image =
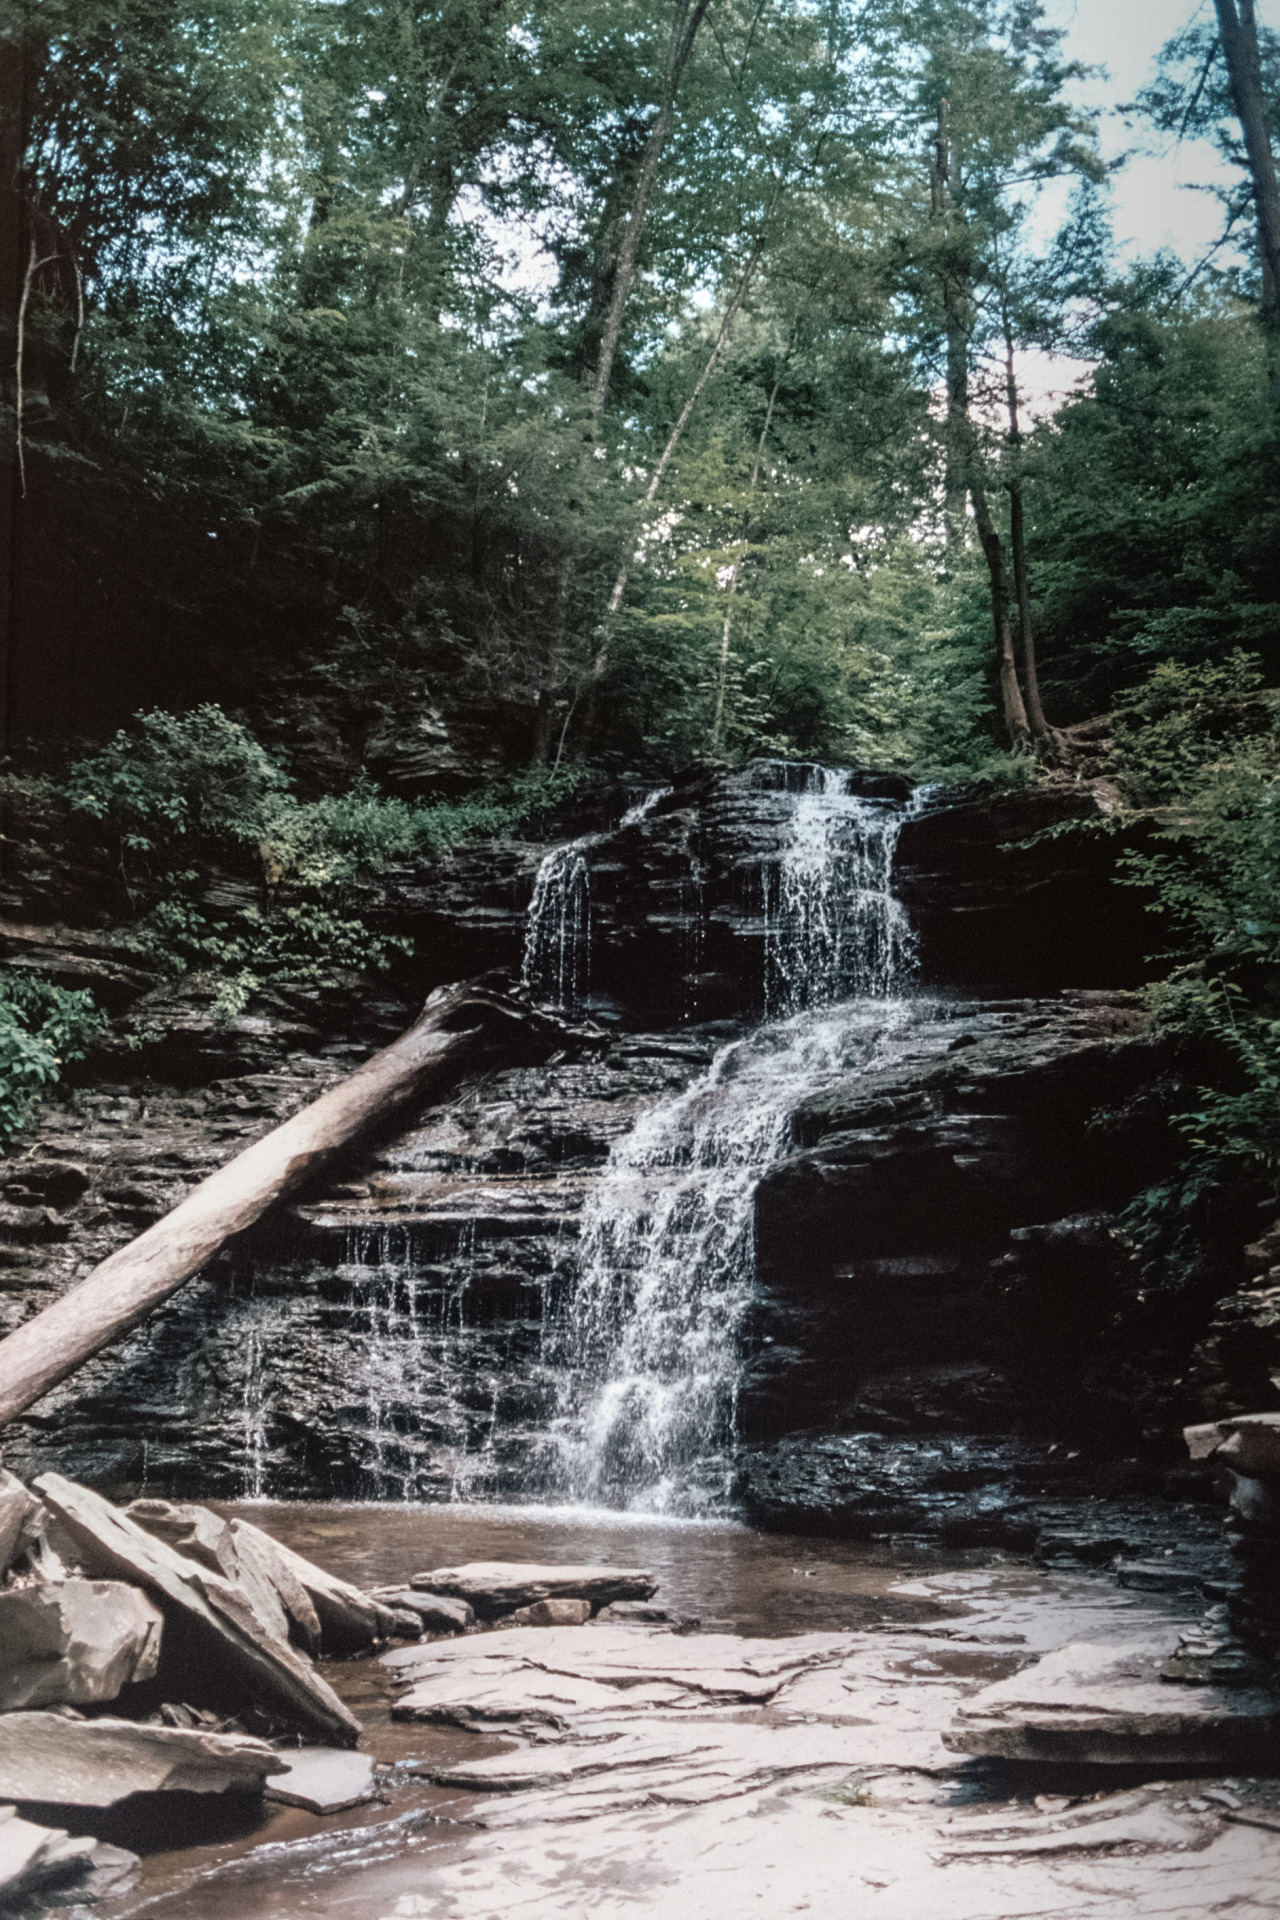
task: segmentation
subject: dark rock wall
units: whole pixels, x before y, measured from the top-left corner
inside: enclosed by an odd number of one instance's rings
[[[317,1190],[224,1257],[120,1347],[101,1357],[6,1438],[6,1458],[21,1472],[46,1466],[132,1492],[396,1495],[510,1494],[556,1399],[554,1356],[547,1342],[586,1190],[615,1140],[648,1104],[679,1090],[762,1005],[765,875],[781,855],[798,769],[758,764],[739,773],[694,772],[633,825],[609,832],[615,804],[590,848],[592,1002],[611,1034],[598,1057],[485,1076],[396,1139],[347,1161]],[[1135,1006],[1104,991],[1141,973],[1140,902],[1110,884],[1116,842],[1104,834],[1053,834],[1018,852],[1004,849],[1064,820],[1101,818],[1093,790],[931,803],[902,828],[898,874],[920,936],[923,981],[986,982],[1001,999],[939,1001],[917,1054],[802,1107],[791,1154],[760,1187],[757,1230],[764,1291],[742,1412],[748,1438],[781,1461],[795,1431],[1004,1435],[1040,1434],[1110,1425],[1108,1445],[1124,1450],[1196,1411],[1165,1403],[1126,1415],[1098,1347],[1121,1277],[1111,1214],[1174,1150],[1150,1083],[1177,1073],[1139,1033]],[[208,982],[162,984],[121,929],[11,919],[0,931],[9,961],[100,992],[117,1017],[115,1037],[4,1166],[0,1207],[0,1326],[17,1325],[179,1200],[193,1182],[286,1116],[403,1027],[430,986],[495,965],[518,966],[542,845],[504,841],[396,868],[368,896],[371,918],[416,940],[415,958],[374,989],[365,981],[262,993],[230,1023],[216,1020]],[[811,1500],[785,1473],[755,1510]],[[902,797],[902,782],[867,775],[868,798]]]

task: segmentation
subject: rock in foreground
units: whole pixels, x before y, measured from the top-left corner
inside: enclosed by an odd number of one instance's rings
[[[213,1793],[260,1790],[266,1777],[286,1770],[287,1762],[266,1742],[246,1735],[185,1730],[139,1724],[110,1716],[92,1720],[68,1719],[55,1712],[17,1712],[0,1716],[0,1797],[18,1801],[106,1808],[136,1793],[162,1791]]]
[[[617,1600],[649,1600],[658,1586],[649,1570],[596,1566],[548,1566],[521,1563],[477,1562],[461,1566],[441,1568],[413,1576],[411,1586],[466,1599],[481,1619],[493,1619],[539,1601],[563,1598],[588,1600],[594,1609]]]
[[[459,1598],[412,1589],[382,1588],[373,1597],[397,1614],[410,1613],[416,1614],[423,1632],[438,1634],[453,1634],[462,1632],[475,1622],[475,1611],[469,1603]]]
[[[69,1579],[42,1585],[12,1588],[0,1593],[0,1711],[64,1704],[83,1705],[113,1701],[124,1685],[152,1679],[157,1671],[163,1622],[161,1613],[138,1588],[118,1582]]]
[[[73,1539],[90,1568],[142,1585],[165,1609],[167,1634],[182,1637],[189,1664],[200,1669],[200,1676],[230,1687],[328,1743],[355,1745],[361,1725],[309,1663],[284,1641],[268,1635],[245,1595],[227,1579],[168,1547],[98,1495],[55,1474],[45,1474],[35,1482],[42,1499]]]
[[[336,1748],[305,1748],[280,1752],[278,1756],[286,1770],[272,1778],[266,1789],[265,1798],[284,1804],[297,1806],[315,1813],[330,1813],[345,1810],[367,1802],[374,1797],[373,1761],[366,1755]]]
[[[1280,1734],[1280,1697],[1261,1691],[1178,1684],[1161,1678],[1161,1669],[1175,1650],[1178,1634],[1174,1628],[1108,1644],[1080,1643],[1062,1647],[1015,1675],[993,1684],[960,1708],[943,1741],[953,1752],[1022,1761],[1152,1765],[1248,1766],[1263,1764]]]

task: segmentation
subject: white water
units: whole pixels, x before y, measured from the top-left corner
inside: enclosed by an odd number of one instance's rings
[[[903,810],[849,795],[847,776],[815,769],[808,789],[796,797],[789,840],[766,888],[766,953],[771,1009],[782,1014],[721,1051],[707,1073],[676,1098],[650,1111],[616,1148],[584,1211],[575,1285],[550,1340],[563,1384],[554,1435],[561,1486],[585,1505],[669,1513],[702,1514],[725,1505],[731,1492],[743,1324],[755,1294],[753,1211],[756,1186],[787,1147],[791,1116],[802,1099],[838,1078],[892,1056],[895,1035],[911,1023],[911,1004],[898,997],[910,974],[913,946],[905,915],[890,889],[891,860]]]
[[[790,1013],[858,995],[885,997],[895,992],[911,968],[914,945],[906,912],[890,891],[894,851],[904,813],[899,807],[849,794],[849,773],[815,768],[810,789],[796,797],[790,840],[778,865],[764,874],[766,934],[765,1006],[771,1015]]]
[[[579,1008],[589,974],[590,948],[590,871],[586,852],[598,836],[588,836],[552,850],[544,858],[538,870],[528,916],[521,979],[537,999],[568,1011]]]
[[[603,837],[597,832],[552,849],[540,863],[528,912],[521,978],[536,999],[564,1010],[580,1009],[590,975],[591,905],[589,851]],[[639,823],[671,790],[668,786],[652,790],[622,815],[620,829]]]
[[[437,1250],[396,1226],[357,1231],[337,1271],[349,1294],[338,1307],[345,1362],[334,1393],[359,1414],[354,1440],[365,1484],[382,1499],[523,1499],[640,1515],[711,1518],[731,1512],[737,1416],[748,1320],[755,1302],[754,1197],[761,1178],[787,1150],[792,1115],[806,1096],[918,1045],[925,1005],[904,996],[912,971],[912,936],[890,886],[893,848],[905,809],[849,795],[847,776],[810,769],[803,790],[772,794],[790,816],[781,856],[763,877],[769,1019],[724,1049],[685,1091],[651,1108],[611,1152],[555,1280],[532,1281],[510,1317],[487,1306],[493,1283],[508,1287],[497,1242],[480,1274],[473,1229]],[[535,994],[571,1007],[589,990],[591,836],[554,850],[543,863],[531,905],[524,973]],[[246,1338],[240,1416],[246,1493],[268,1493],[276,1434],[278,1332],[268,1306],[255,1304]],[[623,818],[631,826],[664,797],[655,791]]]

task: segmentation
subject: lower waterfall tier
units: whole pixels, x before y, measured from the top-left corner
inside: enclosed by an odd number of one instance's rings
[[[761,1275],[733,1329],[741,1366],[731,1385],[740,1443],[719,1453],[705,1503],[744,1511],[769,1525],[810,1524],[821,1502],[851,1534],[906,1528],[1019,1539],[1064,1523],[1055,1502],[1082,1492],[1182,1488],[1173,1442],[1188,1390],[1162,1387],[1140,1353],[1107,1346],[1118,1258],[1108,1212],[1172,1153],[1168,1128],[1141,1090],[1171,1065],[1134,1033],[1131,1007],[1109,995],[1068,995],[1040,1002],[910,1002],[889,1047],[877,1015],[877,1056],[855,1005],[838,1016],[839,1048],[769,1116],[750,1095],[750,1045],[743,1060],[744,1111],[781,1133],[751,1210]],[[572,1477],[584,1427],[582,1352],[591,1330],[568,1319],[577,1246],[615,1149],[640,1116],[685,1104],[734,1040],[724,1029],[617,1038],[595,1059],[490,1075],[245,1243],[11,1435],[5,1458],[20,1473],[48,1466],[120,1491],[394,1499],[565,1500],[592,1494]],[[156,1206],[185,1180],[178,1096],[122,1115],[115,1154],[90,1163],[66,1118],[40,1142],[36,1164],[86,1167],[86,1184],[59,1214],[66,1237],[44,1249],[45,1271],[68,1285],[130,1207]],[[227,1127],[253,1125],[246,1082],[227,1083]],[[255,1089],[258,1106],[299,1097],[282,1076]],[[634,1505],[626,1487],[602,1489],[605,1504]],[[1098,1107],[1110,1110],[1109,1131],[1085,1125]]]

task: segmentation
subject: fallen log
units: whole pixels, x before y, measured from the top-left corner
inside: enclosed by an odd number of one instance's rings
[[[486,985],[492,976],[433,991],[415,1025],[340,1083],[200,1183],[177,1208],[102,1263],[60,1299],[0,1341],[0,1426],[22,1413],[102,1349],[130,1331],[207,1263],[227,1242],[255,1223],[271,1205],[294,1192],[342,1149],[453,1083],[466,1069],[502,1051],[510,1058],[544,1057],[585,1035]]]

